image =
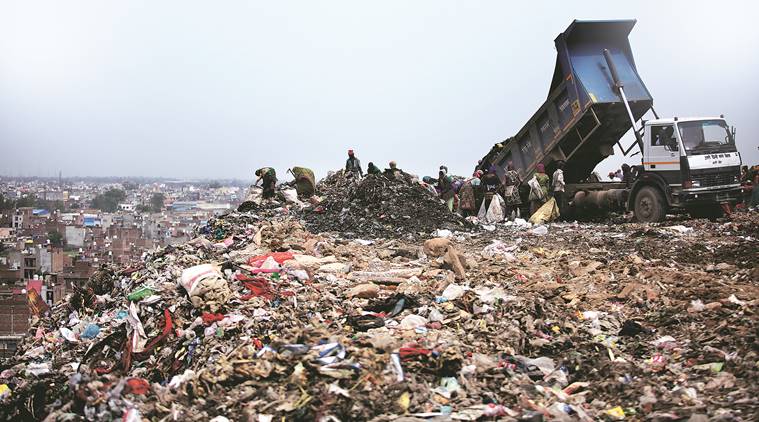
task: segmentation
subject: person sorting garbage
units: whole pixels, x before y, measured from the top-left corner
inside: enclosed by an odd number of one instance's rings
[[[441,199],[444,201],[450,212],[452,212],[453,208],[455,193],[453,186],[453,181],[452,177],[447,174],[447,167],[441,166],[439,170],[438,182],[437,184]]]
[[[287,171],[289,171],[295,179],[294,184],[299,198],[311,198],[315,193],[315,177],[313,172],[311,169],[303,167],[293,167]]]
[[[370,162],[368,163],[367,172],[368,174],[377,175],[382,173],[382,170],[378,167],[372,162]]]
[[[276,173],[275,169],[270,167],[264,167],[256,170],[255,174],[258,178],[254,185],[259,185],[257,184],[263,179],[263,199],[270,199],[274,197],[275,187],[277,182]]]
[[[397,163],[394,161],[390,161],[389,164],[389,168],[385,169],[384,174],[389,178],[393,178],[398,180],[402,180],[403,176],[403,174],[402,170],[397,167]]]

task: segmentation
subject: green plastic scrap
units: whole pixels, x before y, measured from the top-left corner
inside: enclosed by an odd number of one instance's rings
[[[141,286],[127,296],[127,300],[134,302],[138,302],[154,294],[154,290],[150,288],[145,286]]]

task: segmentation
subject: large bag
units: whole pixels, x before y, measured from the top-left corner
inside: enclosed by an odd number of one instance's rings
[[[535,200],[544,201],[545,199],[545,193],[539,183],[536,176],[534,176],[528,181],[528,185],[530,188],[529,200],[532,201],[537,201]]]
[[[478,213],[478,219],[482,222],[488,224],[497,223],[503,221],[505,217],[505,210],[504,212],[505,202],[504,200],[499,194],[494,194],[489,207],[485,210],[485,200],[482,204]]]
[[[560,217],[559,209],[554,198],[551,198],[544,204],[530,217],[529,222],[535,225],[543,224],[554,220]]]

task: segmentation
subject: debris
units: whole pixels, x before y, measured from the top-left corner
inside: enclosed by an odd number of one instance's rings
[[[36,317],[15,356],[0,365],[0,420],[176,420],[194,418],[201,420],[474,420],[493,417],[514,420],[590,420],[694,418],[755,420],[759,414],[754,402],[759,393],[755,346],[757,339],[755,257],[756,217],[736,214],[730,222],[689,221],[689,235],[647,224],[551,224],[542,236],[524,235],[522,226],[497,224],[492,231],[433,225],[408,238],[414,223],[375,230],[369,221],[363,234],[332,232],[308,232],[299,219],[315,209],[280,211],[284,205],[272,201],[244,212],[231,212],[199,227],[193,241],[153,251],[129,274],[116,265],[105,265],[82,290]],[[453,233],[451,238],[428,237],[440,227]],[[223,248],[213,246],[223,239],[234,240]]]
[[[85,329],[82,333],[80,337],[84,339],[90,339],[94,338],[98,336],[100,332],[100,327],[96,324],[88,324]]]
[[[380,289],[378,285],[371,283],[366,283],[355,286],[346,292],[346,296],[351,297],[366,298],[370,298],[377,297],[379,293]]]
[[[211,312],[215,312],[221,308],[227,301],[231,295],[231,293],[225,280],[217,267],[211,264],[202,264],[190,268],[184,269],[181,276],[181,284],[187,292],[194,306],[198,308],[204,307],[208,308]]]
[[[451,213],[439,197],[432,194],[419,183],[407,175],[402,178],[389,178],[382,175],[369,175],[359,180],[348,178],[340,171],[320,181],[317,185],[317,192],[325,197],[317,207],[305,212],[304,217],[308,228],[313,232],[341,232],[345,237],[376,238],[392,238],[408,236],[417,237],[421,234],[430,233],[437,230],[460,230],[470,227],[468,223],[455,213]]]

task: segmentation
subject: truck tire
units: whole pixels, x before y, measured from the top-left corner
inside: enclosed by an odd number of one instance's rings
[[[657,188],[650,186],[643,186],[637,193],[634,199],[634,214],[636,221],[646,223],[663,221],[666,215],[666,202],[662,194]]]

